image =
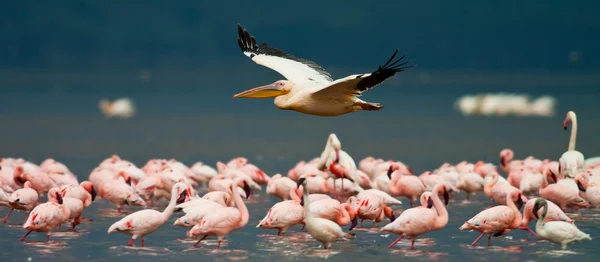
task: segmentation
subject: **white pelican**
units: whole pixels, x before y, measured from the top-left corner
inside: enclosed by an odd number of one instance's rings
[[[99,106],[101,111],[105,116],[109,117],[114,117],[129,118],[135,116],[135,106],[132,100],[128,98],[120,98],[111,102],[107,99],[103,99],[99,102]]]
[[[358,74],[351,75],[334,81],[325,69],[311,61],[293,56],[279,49],[272,47],[265,43],[257,46],[256,39],[238,24],[238,44],[245,55],[249,57],[256,63],[272,69],[284,76],[288,80],[280,80],[268,85],[255,88],[236,94],[233,98],[264,98],[275,97],[274,102],[277,107],[284,110],[293,110],[306,114],[322,116],[337,116],[363,110],[379,110],[384,107],[376,103],[366,102],[358,98],[363,92],[376,86],[397,73],[403,71],[411,66],[403,67],[407,62],[399,63],[405,56],[393,61],[398,51],[398,49],[385,64],[372,73]]]

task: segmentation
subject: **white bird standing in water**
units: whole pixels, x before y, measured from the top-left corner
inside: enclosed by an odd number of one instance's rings
[[[99,104],[101,112],[106,116],[110,118],[111,117],[129,118],[135,115],[135,107],[131,99],[127,98],[120,98],[111,102],[106,99],[102,99]]]
[[[324,249],[330,249],[332,244],[333,243],[339,240],[346,240],[345,235],[341,227],[336,223],[330,220],[314,216],[310,210],[309,192],[307,188],[306,179],[304,176],[297,181],[297,188],[301,185],[303,186],[303,197],[304,213],[306,228],[308,232],[314,239],[318,241],[322,244]]]
[[[376,103],[366,102],[358,98],[363,92],[376,86],[397,73],[401,72],[411,66],[403,67],[407,62],[399,63],[404,57],[394,60],[397,54],[398,49],[385,64],[372,73],[358,74],[351,75],[334,81],[325,69],[311,61],[293,56],[284,52],[265,43],[257,46],[256,39],[238,24],[238,43],[244,54],[252,59],[256,63],[271,68],[284,76],[288,80],[280,80],[268,85],[255,88],[236,94],[233,98],[266,98],[275,97],[274,103],[279,108],[285,110],[292,110],[306,114],[322,116],[337,116],[363,110],[379,110],[384,107]]]
[[[557,244],[561,244],[562,249],[565,250],[569,244],[586,240],[591,240],[590,235],[585,233],[580,230],[573,224],[562,221],[554,221],[544,222],[548,211],[548,202],[542,198],[537,198],[534,204],[533,213],[536,217],[540,208],[543,208],[542,215],[538,219],[536,226],[536,232],[541,238]]]

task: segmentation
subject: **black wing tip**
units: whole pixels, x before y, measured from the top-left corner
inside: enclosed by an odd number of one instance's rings
[[[252,51],[256,52],[257,50],[258,52],[258,46],[256,43],[256,39],[251,35],[250,34],[247,29],[243,28],[238,22],[238,44],[243,52]]]
[[[410,60],[400,63],[399,62],[406,58],[406,54],[403,55],[399,58],[395,60],[394,59],[400,50],[398,49],[397,48],[393,54],[384,65],[380,65],[377,71],[383,71],[392,72],[394,73],[401,72],[409,68],[414,67],[415,67],[415,65],[411,65],[405,66],[409,63],[413,61],[411,60]]]

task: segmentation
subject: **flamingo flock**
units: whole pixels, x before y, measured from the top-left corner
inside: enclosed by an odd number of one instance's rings
[[[330,134],[323,151],[312,160],[299,162],[284,175],[280,173],[270,176],[241,156],[226,162],[218,162],[215,168],[200,162],[188,166],[175,159],[150,159],[141,168],[117,155],[104,159],[90,174],[87,180],[80,182],[67,166],[53,159],[48,159],[38,165],[20,158],[0,158],[0,205],[9,209],[4,220],[5,225],[14,211],[25,211],[23,242],[33,232],[46,233],[46,241],[66,223],[72,231],[83,222],[84,213],[98,200],[110,202],[121,218],[108,227],[107,234],[122,233],[131,237],[127,245],[132,246],[137,239],[145,246],[146,237],[159,230],[177,214],[172,226],[186,229],[185,237],[193,240],[196,247],[209,237],[216,237],[220,248],[228,235],[244,230],[253,219],[251,226],[267,230],[275,230],[283,238],[294,225],[302,228],[290,234],[308,234],[325,249],[334,248],[338,241],[348,241],[361,236],[356,234],[358,228],[399,235],[387,248],[392,248],[405,237],[410,243],[410,249],[415,249],[415,241],[421,236],[434,231],[447,231],[447,223],[453,216],[453,206],[459,193],[465,193],[464,204],[468,205],[475,194],[485,194],[492,204],[485,210],[473,210],[473,217],[465,221],[459,229],[476,231],[480,234],[470,245],[475,245],[487,234],[487,244],[492,245],[492,237],[507,235],[518,229],[527,231],[536,238],[559,244],[565,250],[569,244],[591,239],[590,235],[582,232],[567,214],[591,207],[600,208],[600,163],[586,162],[583,154],[575,149],[577,130],[577,118],[574,112],[568,111],[563,127],[572,126],[569,146],[557,161],[530,156],[518,160],[511,149],[499,149],[499,163],[474,162],[444,163],[417,176],[407,164],[394,160],[385,160],[369,156],[356,163],[335,134]],[[251,219],[248,200],[265,187],[267,195],[279,201],[269,208],[263,218]],[[534,230],[528,228],[531,220],[536,221]]]

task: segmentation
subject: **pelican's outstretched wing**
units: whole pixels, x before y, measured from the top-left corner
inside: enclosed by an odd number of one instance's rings
[[[403,56],[394,61],[393,61],[399,50],[396,50],[389,60],[382,66],[379,66],[378,70],[372,73],[351,75],[347,77],[336,80],[314,92],[313,95],[343,95],[360,96],[361,93],[378,85],[399,72],[401,72],[413,66],[408,66],[404,67],[409,61],[398,63],[406,56]]]
[[[317,64],[311,61],[290,55],[279,49],[272,47],[265,43],[257,46],[256,39],[245,29],[243,29],[238,23],[238,31],[239,37],[237,41],[244,54],[252,59],[256,63],[272,69],[276,71],[292,82],[297,83],[309,81],[324,83],[328,83],[332,81],[330,74],[327,71]]]

